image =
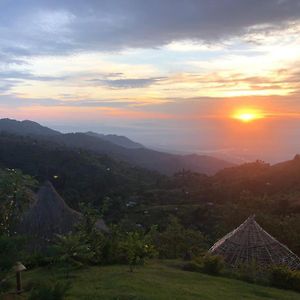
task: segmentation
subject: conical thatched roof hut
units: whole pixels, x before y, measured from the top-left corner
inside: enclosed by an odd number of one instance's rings
[[[209,252],[215,255],[219,255],[223,257],[226,263],[232,267],[238,267],[241,265],[250,263],[254,261],[260,266],[265,267],[271,265],[285,265],[292,269],[300,269],[300,258],[290,250],[265,231],[262,228],[255,220],[255,216],[251,216],[237,228],[222,238],[212,246]]]
[[[46,182],[40,189],[37,194],[37,198],[35,202],[28,212],[25,214],[20,227],[20,233],[26,234],[40,239],[51,240],[55,234],[66,234],[70,232],[74,229],[74,226],[80,222],[82,215],[69,207],[58,193],[50,182]],[[103,220],[99,220],[96,224],[96,227],[100,230],[107,231],[107,228]]]

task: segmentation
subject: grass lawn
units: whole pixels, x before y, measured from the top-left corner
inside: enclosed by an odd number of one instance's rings
[[[70,291],[68,299],[81,299],[85,300],[106,299],[124,300],[145,299],[152,299],[165,300],[170,299],[225,300],[240,300],[247,299],[264,300],[268,299],[289,300],[300,300],[300,293],[282,290],[250,284],[241,281],[218,277],[214,277],[203,274],[183,271],[177,266],[178,262],[162,261],[158,262],[152,262],[143,267],[139,267],[132,273],[128,272],[128,266],[116,266],[92,267],[71,272],[71,279],[72,287]],[[31,282],[41,279],[46,280],[66,280],[63,272],[56,269],[49,270],[45,269],[35,269],[37,270],[28,271],[23,274],[24,282],[25,286]]]

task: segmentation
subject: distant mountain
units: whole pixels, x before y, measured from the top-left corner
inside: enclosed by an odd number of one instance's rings
[[[109,138],[104,138],[100,135],[93,133],[71,133],[63,134],[30,121],[25,121],[21,122],[12,120],[4,119],[0,125],[0,131],[25,136],[32,136],[43,140],[48,141],[74,149],[84,149],[102,155],[104,154],[117,160],[127,162],[135,166],[142,167],[150,170],[157,171],[164,174],[170,175],[183,169],[189,170],[210,175],[214,174],[222,169],[234,166],[232,163],[214,157],[203,155],[181,155],[173,154],[157,151],[142,147],[125,137],[122,137],[110,135]]]
[[[103,140],[105,140],[117,145],[121,146],[125,148],[131,149],[135,149],[144,148],[144,147],[142,144],[135,142],[124,136],[121,136],[112,134],[104,135],[106,134],[101,134],[89,131],[89,132],[84,133],[90,136],[97,137]]]
[[[194,155],[179,155],[162,152],[157,151],[145,148],[130,149],[117,145],[99,138],[81,133],[71,133],[53,137],[51,138],[56,142],[73,148],[84,149],[100,154],[105,154],[117,160],[128,162],[131,164],[151,170],[158,171],[164,174],[170,175],[183,169],[189,170],[210,175],[215,173],[225,168],[235,166],[233,164],[223,160],[208,156],[192,154]]]
[[[32,135],[45,136],[49,136],[60,135],[61,133],[59,132],[43,126],[35,122],[28,120],[20,121],[9,119],[0,119],[0,132],[5,132],[23,136]]]

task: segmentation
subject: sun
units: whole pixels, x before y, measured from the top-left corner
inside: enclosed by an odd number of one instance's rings
[[[254,120],[255,118],[256,120],[256,115],[252,113],[243,113],[239,115],[238,114],[237,119],[238,119],[244,122],[250,122]]]
[[[263,118],[264,116],[262,112],[258,110],[254,109],[240,109],[235,112],[232,117],[235,119],[245,123],[247,123]]]

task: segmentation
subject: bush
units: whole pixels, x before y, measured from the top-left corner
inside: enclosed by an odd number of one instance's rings
[[[293,271],[292,282],[292,289],[296,291],[300,292],[300,272],[298,271]]]
[[[202,266],[203,272],[204,272],[211,275],[219,275],[223,270],[225,265],[222,257],[213,255],[207,255],[203,257],[202,262]]]
[[[206,247],[206,239],[203,234],[199,231],[191,229],[186,229],[175,216],[170,218],[167,228],[162,232],[157,231],[152,233],[152,240],[154,245],[158,251],[160,258],[174,259],[179,258],[190,259],[195,256],[200,255]]]
[[[1,280],[0,281],[0,294],[4,292],[7,292],[8,291],[14,286],[11,281],[3,279]],[[0,298],[1,300],[1,296]]]
[[[0,236],[0,271],[7,271],[11,269],[14,264],[17,260],[23,260],[24,253],[23,250],[24,239],[20,237],[16,237]]]
[[[61,283],[57,282],[57,283],[50,285],[51,284],[42,283],[38,283],[32,290],[28,298],[28,300],[42,300],[40,299],[47,300],[61,300],[65,299],[70,288],[70,284],[66,283]]]
[[[134,266],[143,264],[147,258],[151,258],[155,256],[156,252],[154,247],[149,240],[147,236],[138,232],[128,232],[123,238],[119,245],[121,252],[124,256],[126,263],[129,264],[130,270],[132,273]]]
[[[266,274],[268,274],[268,269],[261,267],[255,260],[249,263],[240,264],[237,269],[233,270],[230,270],[230,275],[235,278],[238,279],[248,282],[253,283],[268,284],[268,280]]]
[[[185,271],[196,272],[200,272],[202,271],[202,267],[201,264],[200,264],[195,261],[190,261],[192,262],[185,263],[182,267],[183,270]]]
[[[271,269],[271,271],[270,282],[272,286],[284,289],[292,289],[298,291],[300,291],[300,272],[298,271],[290,270],[289,268],[282,266],[276,266]]]
[[[56,250],[58,254],[53,263],[59,264],[63,266],[74,266],[79,267],[89,263],[91,260],[94,254],[89,245],[86,241],[81,238],[81,236],[76,233],[70,233],[66,235],[57,235],[56,244],[57,249]]]
[[[55,245],[50,244],[47,248],[43,248],[42,250],[36,250],[31,252],[29,255],[29,252],[24,260],[24,261],[28,269],[32,269],[38,267],[49,267],[54,264],[57,263],[58,258],[61,254],[60,249]]]
[[[210,275],[219,275],[223,270],[225,266],[224,263],[223,258],[219,256],[217,256],[206,254],[205,256],[201,256],[195,257],[194,258],[191,262],[184,264],[182,268],[186,271],[198,272],[202,272],[206,273]]]

